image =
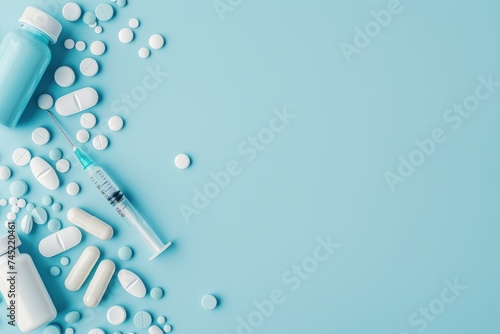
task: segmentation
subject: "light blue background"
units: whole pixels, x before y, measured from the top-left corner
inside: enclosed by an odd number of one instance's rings
[[[89,42],[102,38],[109,50],[99,60],[102,70],[95,79],[79,76],[74,88],[94,86],[103,97],[94,111],[102,123],[113,114],[112,103],[141,84],[149,66],[170,73],[169,77],[126,117],[126,129],[110,135],[111,147],[100,153],[85,144],[87,151],[113,174],[161,236],[175,245],[154,262],[144,261],[151,255],[128,226],[123,226],[74,162],[71,172],[62,176],[63,184],[77,180],[82,186],[82,194],[71,199],[62,187],[50,195],[65,206],[63,213],[50,215],[64,220],[65,211],[74,205],[85,208],[115,226],[116,236],[111,242],[100,242],[86,234],[82,245],[66,253],[74,263],[85,246],[95,244],[120,267],[137,271],[149,287],[162,286],[167,294],[162,300],[136,299],[122,292],[116,279],[99,309],[86,311],[81,300],[85,289],[77,293],[68,293],[62,285],[70,267],[63,268],[63,276],[54,279],[47,273],[61,258],[43,259],[36,250],[39,240],[50,233],[45,226],[37,226],[34,234],[23,238],[22,251],[32,254],[60,314],[55,322],[65,328],[64,313],[79,309],[85,316],[75,327],[77,333],[86,333],[93,327],[139,333],[130,316],[125,324],[115,329],[104,320],[107,308],[120,303],[131,314],[143,309],[168,318],[176,333],[236,334],[238,317],[247,318],[255,309],[253,302],[268,298],[273,290],[282,289],[287,299],[254,333],[419,333],[407,318],[439,297],[446,281],[456,279],[468,289],[426,328],[426,333],[491,333],[498,331],[499,267],[498,257],[500,161],[497,157],[500,92],[495,93],[455,131],[442,118],[444,111],[473,93],[480,75],[500,79],[498,38],[500,2],[496,1],[402,1],[403,11],[349,64],[338,47],[341,42],[353,43],[355,26],[362,27],[371,20],[370,11],[387,8],[387,1],[244,1],[220,19],[210,0],[131,0],[98,35],[82,23],[65,23],[61,42],[53,48],[55,57],[35,96],[47,92],[57,97],[71,90],[58,88],[51,77],[59,65],[77,66],[90,52],[66,51],[61,44],[67,38]],[[60,147],[69,155],[68,145],[33,101],[15,131],[0,130],[0,165],[13,166],[10,156],[15,148],[23,146],[48,159],[49,148]],[[435,127],[443,128],[449,138],[393,193],[387,185],[383,173],[397,170],[399,155],[407,157],[416,148],[414,140],[428,138]],[[192,202],[194,188],[200,189],[210,181],[209,172],[223,170],[232,159],[239,162],[243,171],[187,225],[178,207]],[[318,238],[330,236],[342,246],[293,292],[282,280],[283,273],[313,254]],[[250,163],[238,151],[239,144],[269,125],[274,108],[285,108],[297,117]],[[17,20],[26,4],[36,5],[60,17],[60,7],[48,0],[4,2],[1,10],[0,36],[17,27]],[[166,36],[168,45],[144,61],[136,54],[154,32]],[[36,184],[28,168],[15,168],[13,179],[27,180],[32,187],[27,199],[38,204],[48,192]],[[134,42],[127,46],[118,42],[117,33],[133,16],[142,20]],[[30,132],[37,126],[49,126],[54,136],[48,147],[34,147]],[[211,292],[220,298],[221,306],[211,313],[200,308],[201,296]],[[175,168],[173,158],[184,151],[193,157],[193,165],[183,172]],[[136,253],[131,262],[119,261],[116,250],[127,243]],[[72,136],[80,129],[78,116],[60,119]],[[8,197],[8,182],[0,182],[0,198]],[[0,332],[16,333],[1,318]],[[99,1],[82,1],[86,10],[93,9]],[[105,127],[92,130],[93,136],[105,131]],[[3,218],[8,209],[0,209]]]

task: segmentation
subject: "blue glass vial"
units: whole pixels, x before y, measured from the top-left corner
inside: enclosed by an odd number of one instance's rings
[[[60,23],[52,17],[44,12],[33,7],[28,7],[20,19],[21,28],[7,34],[0,45],[0,125],[10,128],[14,128],[18,122],[49,64],[52,57],[49,45],[55,44],[62,30]]]

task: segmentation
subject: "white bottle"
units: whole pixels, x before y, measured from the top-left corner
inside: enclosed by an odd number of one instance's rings
[[[19,330],[25,333],[32,331],[46,324],[55,319],[57,312],[55,307],[38,272],[30,255],[26,254],[21,254],[17,249],[21,243],[16,233],[8,234],[0,238],[0,290],[6,303],[7,310],[11,316],[13,311],[15,312],[15,323]],[[15,288],[11,289],[11,282],[7,281],[15,275]],[[15,302],[14,310],[9,310],[11,303]],[[13,271],[17,273],[14,275],[8,273]],[[12,318],[7,318],[8,322],[11,323]],[[14,265],[14,270],[10,267]]]

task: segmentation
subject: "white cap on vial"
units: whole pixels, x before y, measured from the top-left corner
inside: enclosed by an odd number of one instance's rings
[[[14,244],[16,249],[22,244],[22,243],[17,234],[18,233],[8,233],[0,238],[0,256],[2,256],[9,252],[12,248]]]
[[[54,45],[56,43],[62,31],[62,27],[60,23],[55,19],[43,11],[33,7],[27,7],[22,16],[19,20],[19,23],[29,25],[41,31],[47,35],[51,40]]]

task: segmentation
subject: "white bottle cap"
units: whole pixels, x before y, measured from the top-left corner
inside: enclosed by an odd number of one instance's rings
[[[5,235],[0,238],[0,256],[4,255],[9,251],[9,247],[12,247],[12,241],[9,245],[9,240],[11,240],[15,242],[15,248],[17,249],[22,243],[17,234],[18,233],[13,233],[13,236],[9,236],[11,235],[10,233]],[[13,238],[14,235],[14,240]]]
[[[62,30],[61,24],[51,16],[39,9],[32,7],[27,7],[19,21],[22,24],[27,24],[41,31],[47,35],[51,39],[53,44],[56,43]]]

